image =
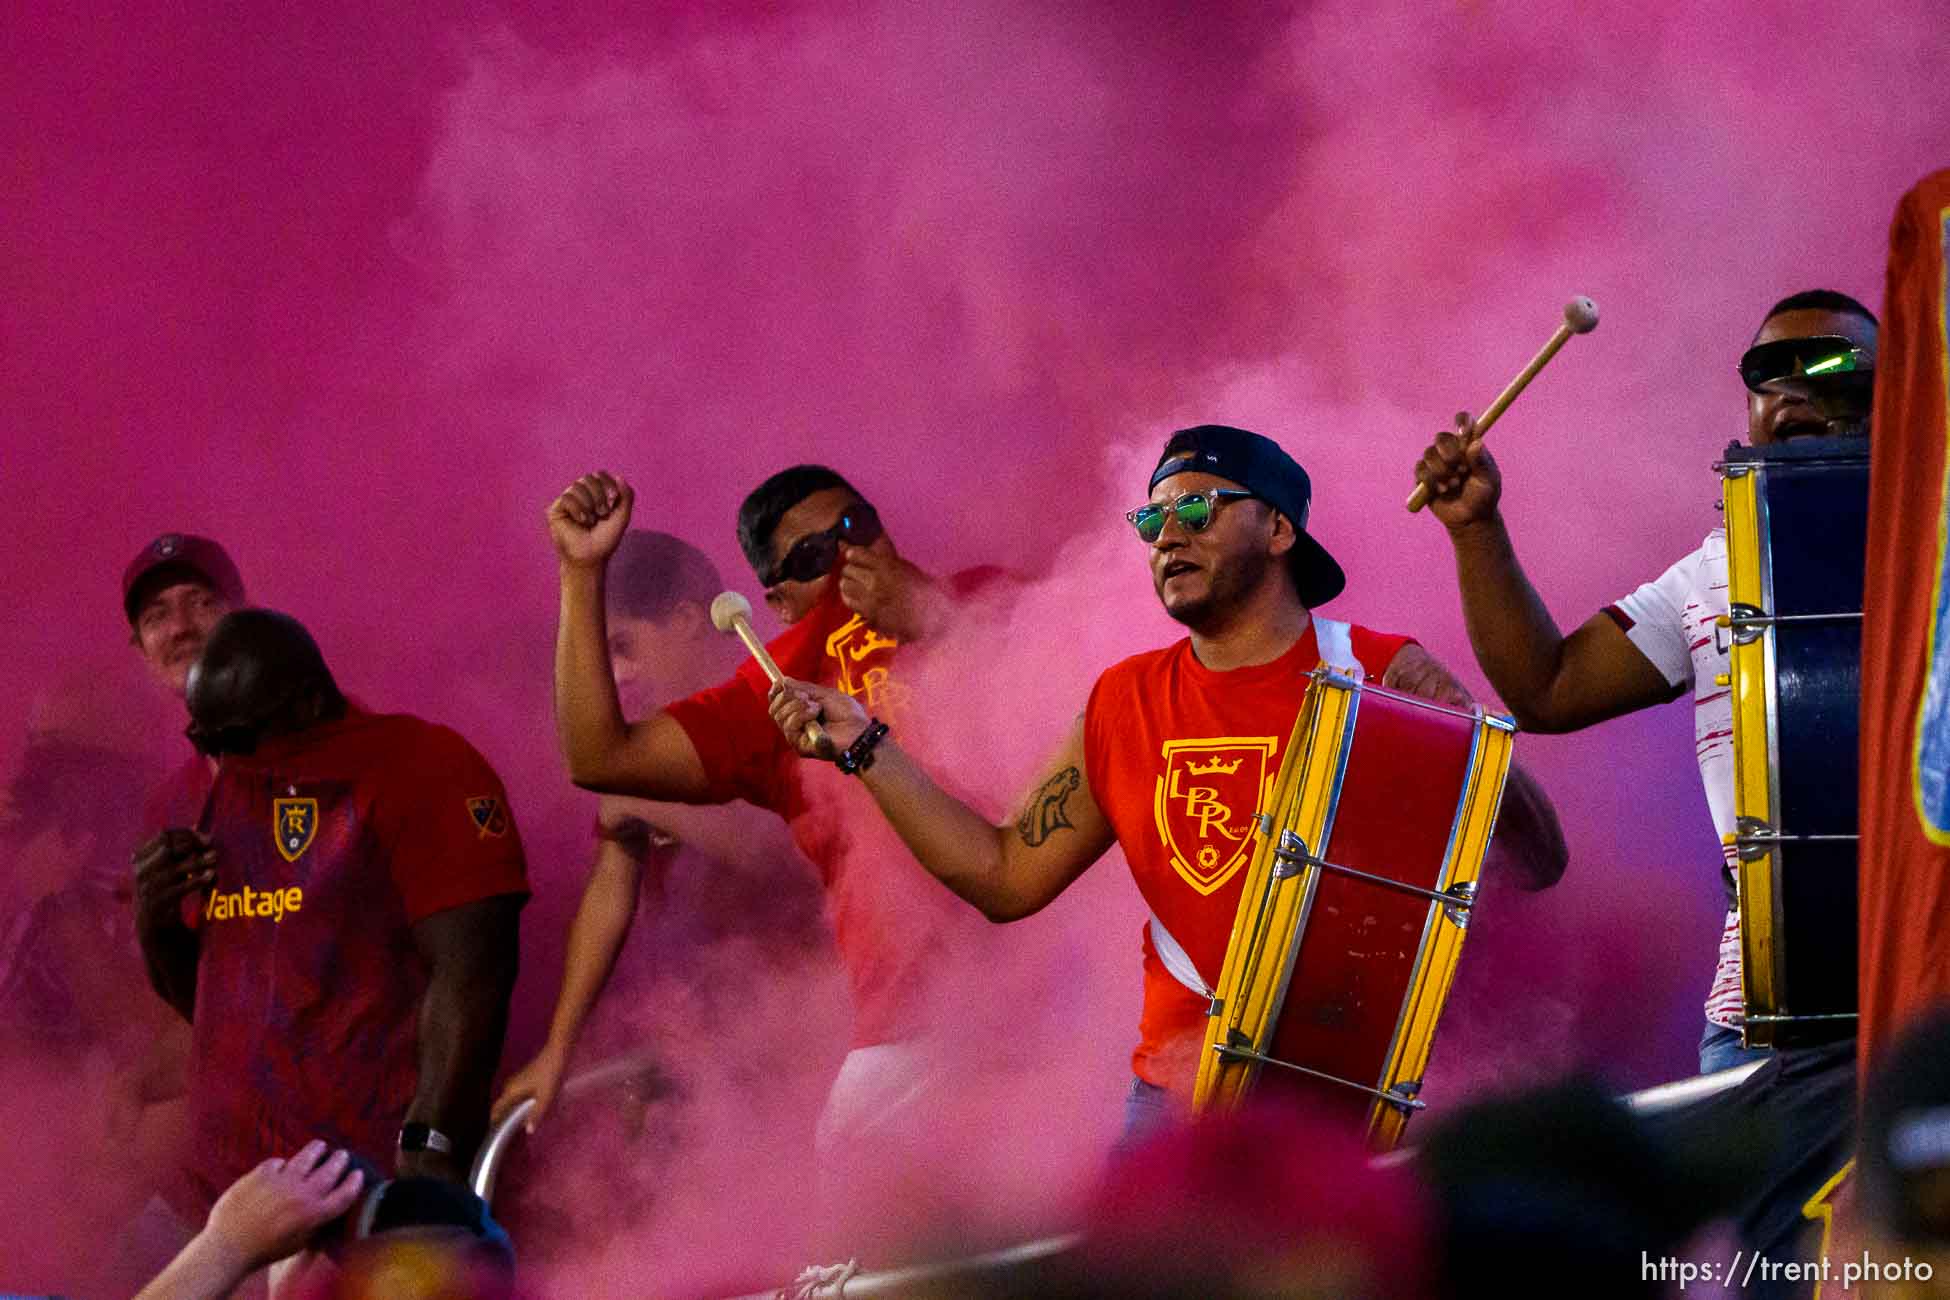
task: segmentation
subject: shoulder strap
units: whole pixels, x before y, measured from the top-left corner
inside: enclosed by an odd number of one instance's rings
[[[1359,678],[1365,675],[1363,668],[1353,651],[1350,628],[1347,623],[1315,615],[1312,615],[1321,662],[1332,668],[1349,673]]]

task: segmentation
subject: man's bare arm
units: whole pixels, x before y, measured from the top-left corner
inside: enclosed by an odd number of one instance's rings
[[[608,980],[634,920],[637,907],[642,870],[640,856],[615,839],[601,839],[568,938],[561,986],[544,1044],[534,1058],[508,1078],[492,1108],[495,1122],[523,1100],[533,1098],[537,1104],[526,1124],[531,1133],[553,1106],[583,1026]]]
[[[579,478],[551,504],[546,517],[560,565],[561,597],[555,658],[554,691],[559,741],[573,781],[586,789],[673,801],[702,801],[706,794],[706,775],[700,758],[686,731],[664,712],[632,725],[623,716],[608,655],[604,594],[606,566],[628,526],[634,496],[628,485],[603,472]]]
[[[1445,525],[1454,551],[1467,629],[1473,651],[1485,675],[1525,730],[1546,733],[1571,731],[1676,697],[1677,691],[1606,615],[1596,615],[1568,637],[1562,634],[1523,571],[1498,508],[1502,483],[1497,465],[1465,415],[1457,433],[1439,433],[1417,466],[1417,476],[1431,488],[1430,512]]]
[[[1116,838],[1095,798],[1084,770],[1082,717],[1078,718],[1013,818],[998,827],[943,790],[891,736],[880,742],[871,767],[860,776],[885,816],[923,866],[992,921],[1005,922],[1029,916],[1047,905],[1110,847]],[[858,737],[867,722],[858,702],[841,692],[791,680],[772,694],[772,714],[786,736],[803,737],[808,723],[820,716],[834,745],[844,747]]]
[[[487,1130],[491,1081],[499,1060],[507,1022],[508,1006],[518,969],[520,895],[490,897],[435,913],[412,925],[413,942],[429,972],[417,1019],[418,1083],[405,1118],[430,1125],[451,1138],[453,1152],[401,1152],[397,1168],[401,1175],[424,1174],[462,1181],[473,1151]]]

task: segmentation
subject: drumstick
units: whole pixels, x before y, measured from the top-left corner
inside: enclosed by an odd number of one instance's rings
[[[785,680],[783,674],[764,645],[756,636],[750,624],[752,606],[746,597],[734,591],[724,591],[713,599],[710,608],[710,620],[719,631],[737,635],[772,683],[776,686]],[[823,729],[815,722],[807,725],[806,738],[815,747],[828,747],[829,743]]]
[[[1503,412],[1573,335],[1592,332],[1598,324],[1598,308],[1591,298],[1581,295],[1571,299],[1564,308],[1564,320],[1541,350],[1505,388],[1475,422],[1476,436],[1481,437]],[[1427,504],[1430,494],[1428,483],[1420,482],[1404,504],[1410,513],[1418,512]]]

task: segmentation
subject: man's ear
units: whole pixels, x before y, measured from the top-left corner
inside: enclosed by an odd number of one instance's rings
[[[1289,518],[1282,512],[1268,508],[1273,524],[1269,548],[1269,552],[1275,556],[1284,556],[1297,544],[1297,532]]]

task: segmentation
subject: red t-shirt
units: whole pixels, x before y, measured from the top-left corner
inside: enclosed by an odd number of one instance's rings
[[[1893,223],[1875,388],[1862,652],[1859,908],[1860,1079],[1870,1080],[1872,1062],[1911,1019],[1950,999],[1950,559],[1945,559],[1950,530],[1950,386],[1946,356],[1945,250],[1950,241],[1950,169],[1926,177],[1902,199]]]
[[[1093,796],[1109,820],[1141,892],[1155,917],[1192,960],[1208,989],[1219,981],[1252,849],[1251,818],[1269,799],[1312,671],[1321,660],[1313,621],[1288,653],[1265,664],[1216,673],[1196,659],[1189,639],[1127,659],[1104,672],[1093,689],[1085,713],[1085,770]],[[1144,994],[1138,1046],[1131,1061],[1137,1076],[1155,1085],[1189,1093],[1205,1029],[1207,1002],[1175,978],[1161,961],[1147,926],[1143,933]],[[1377,681],[1399,650],[1413,639],[1350,626],[1351,649],[1368,676]]]
[[[794,841],[820,873],[838,953],[847,972],[854,1006],[853,1046],[864,1046],[911,1037],[928,1023],[928,977],[956,932],[974,927],[973,914],[914,861],[858,781],[840,774],[831,764],[800,759],[766,711],[769,682],[755,662],[748,662],[729,681],[671,705],[667,712],[685,729],[703,762],[711,802],[743,799],[786,819]],[[835,687],[861,699],[870,714],[896,725],[907,691],[892,673],[897,642],[873,631],[840,600],[835,582],[814,609],[767,645],[785,675]],[[964,595],[989,575],[957,575],[950,587]]]
[[[412,924],[438,912],[491,896],[528,894],[523,855],[501,780],[458,733],[413,717],[354,712],[340,720],[267,741],[253,755],[225,757],[211,797],[207,830],[219,852],[215,881],[203,906],[192,1050],[193,1166],[206,1201],[265,1157],[288,1154],[316,1136],[390,1169],[398,1130],[417,1084],[416,1019],[427,976],[412,940]]]

